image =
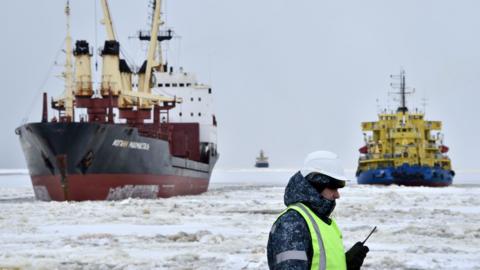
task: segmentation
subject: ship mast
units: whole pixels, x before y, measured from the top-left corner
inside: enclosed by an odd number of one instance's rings
[[[401,70],[400,77],[400,87],[401,103],[401,107],[398,109],[404,112],[408,111],[408,110],[406,106],[405,91],[405,71],[403,70]]]
[[[66,42],[66,59],[64,76],[65,80],[65,98],[64,102],[65,110],[65,117],[71,121],[75,120],[73,118],[74,114],[73,109],[73,88],[74,84],[73,79],[73,61],[72,57],[73,53],[72,48],[72,39],[70,33],[70,9],[69,0],[67,0],[65,11],[67,21],[66,25],[67,29]]]
[[[163,23],[160,18],[161,14],[161,0],[155,0],[154,5],[155,9],[154,10],[153,18],[150,35],[150,40],[148,52],[147,57],[147,61],[145,78],[143,83],[144,85],[143,89],[150,93],[150,82],[152,74],[152,68],[162,63],[157,62],[155,53],[158,45],[158,34],[159,28]],[[161,55],[161,50],[158,54]]]
[[[414,93],[415,88],[411,90],[413,91],[408,92],[407,89],[406,85],[405,72],[402,68],[399,75],[391,75],[391,78],[399,79],[401,83],[397,84],[391,83],[392,88],[399,89],[400,91],[394,94],[399,94],[400,96],[400,104],[398,108],[397,107],[397,112],[401,112],[404,113],[408,112],[408,109],[406,103],[406,95]]]

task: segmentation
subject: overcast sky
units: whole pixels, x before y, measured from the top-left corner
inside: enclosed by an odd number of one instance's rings
[[[478,141],[480,108],[478,104],[480,95],[480,1],[400,0],[329,1],[317,0],[166,0],[166,22],[180,36],[168,45],[168,62],[197,74],[199,81],[212,84],[218,125],[220,160],[217,167],[224,168],[252,167],[259,150],[264,148],[273,167],[298,167],[309,152],[320,149],[328,149],[339,154],[346,168],[356,168],[358,148],[362,146],[361,121],[376,121],[378,108],[394,104],[389,98],[391,74],[397,74],[402,66],[406,71],[408,85],[416,89],[415,95],[409,98],[409,106],[423,108],[421,100],[425,98],[427,119],[444,121],[445,144],[449,146],[453,167],[458,170],[479,169],[480,146]],[[2,94],[0,113],[4,124],[0,134],[0,168],[25,168],[25,162],[14,130],[28,114],[30,122],[40,120],[40,91],[45,89],[51,96],[63,92],[61,80],[52,76],[41,89],[45,78],[56,56],[59,63],[64,60],[64,53],[57,54],[65,36],[64,0],[27,0],[23,1],[3,1],[0,11],[1,37],[0,47]],[[130,37],[147,26],[148,0],[111,0],[110,7],[118,38],[128,57],[140,64],[146,49]],[[104,28],[95,23],[95,0],[71,0],[73,39],[88,39],[91,45],[101,46],[105,37]],[[97,0],[97,22],[103,16]],[[56,67],[53,75],[61,73],[61,67]]]

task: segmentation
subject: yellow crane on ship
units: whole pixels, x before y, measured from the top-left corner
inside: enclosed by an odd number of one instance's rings
[[[117,40],[111,15],[109,5],[107,0],[100,0],[103,12],[103,18],[101,22],[105,27],[107,35],[107,39],[102,54],[102,71],[100,89],[100,97],[107,98],[110,94],[118,98],[118,109],[131,109],[135,106],[139,109],[149,109],[154,106],[166,102],[181,103],[183,99],[168,97],[151,93],[153,71],[164,72],[163,67],[163,62],[160,44],[158,40],[159,28],[163,23],[161,19],[161,0],[154,0],[154,12],[150,31],[148,51],[146,59],[146,68],[144,73],[133,74],[120,68],[127,63],[119,57],[118,51],[120,45]],[[64,111],[64,116],[67,121],[73,120],[74,114],[74,96],[81,97],[90,97],[94,96],[91,66],[91,53],[77,53],[72,50],[72,39],[70,33],[70,4],[67,0],[65,11],[67,22],[66,46],[65,50],[66,56],[65,69],[63,75],[65,82],[65,89],[63,94],[53,100],[53,107],[60,111]],[[132,89],[132,75],[138,75],[138,89]],[[74,66],[73,56],[75,59],[75,69]],[[88,42],[87,47],[88,52]]]

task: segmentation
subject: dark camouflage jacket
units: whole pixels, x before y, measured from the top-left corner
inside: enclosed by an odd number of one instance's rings
[[[299,213],[293,210],[290,210],[285,213],[274,223],[270,232],[267,249],[268,263],[270,269],[279,270],[291,270],[310,269],[311,260],[313,253],[313,249],[311,243],[311,238],[307,223]],[[285,190],[284,201],[286,206],[301,202],[308,206],[312,210],[323,220],[328,223],[332,222],[328,217],[331,211],[331,206],[301,174],[298,171],[290,180]],[[283,252],[292,251],[306,251],[298,254],[307,254],[307,260],[286,260],[277,262],[277,256]]]

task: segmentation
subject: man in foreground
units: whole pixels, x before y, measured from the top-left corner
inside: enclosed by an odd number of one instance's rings
[[[280,270],[313,269],[318,270],[342,269],[355,270],[360,269],[369,249],[360,242],[356,243],[350,250],[345,253],[341,233],[335,221],[330,216],[335,207],[335,200],[341,197],[337,189],[344,188],[346,179],[341,163],[336,154],[326,151],[317,151],[308,155],[301,171],[292,176],[285,190],[284,203],[289,208],[282,212],[272,227],[269,237],[267,249],[269,269]]]

